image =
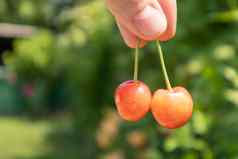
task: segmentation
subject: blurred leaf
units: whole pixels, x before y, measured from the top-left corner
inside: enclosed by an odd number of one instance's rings
[[[231,45],[221,45],[217,46],[214,50],[214,58],[218,60],[229,60],[235,58],[235,54],[236,54],[235,48]]]
[[[162,157],[158,150],[150,149],[151,150],[147,150],[146,153],[145,151],[143,156],[142,159],[162,159]]]
[[[228,66],[224,68],[224,74],[225,78],[226,78],[233,83],[234,87],[238,88],[238,74],[236,70],[237,69],[235,69],[231,67],[228,67]]]
[[[237,22],[238,20],[238,11],[237,9],[233,9],[233,10],[226,11],[217,13],[213,15],[213,19],[216,21],[221,22],[226,22],[228,23],[233,22]]]
[[[202,69],[203,69],[205,64],[204,65],[204,61],[205,61],[203,57],[196,57],[198,58],[194,58],[189,61],[186,67],[187,68],[187,72],[192,75],[196,75],[201,73]]]
[[[228,91],[227,89],[224,93],[224,94],[226,98],[226,99],[233,103],[237,106],[238,106],[238,89],[234,90],[230,89]]]
[[[197,159],[198,158],[196,154],[192,152],[188,152],[190,153],[186,153],[182,158],[183,159]]]
[[[192,120],[193,124],[194,132],[200,135],[206,134],[208,130],[208,121],[207,117],[203,113],[199,111],[195,111],[193,114]]]
[[[21,4],[20,2],[19,9],[19,15],[23,17],[28,18],[32,17],[35,13],[34,3],[33,5],[32,1],[28,0],[24,0],[24,2],[23,0]]]

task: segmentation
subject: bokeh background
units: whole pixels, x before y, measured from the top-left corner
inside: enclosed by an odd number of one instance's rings
[[[167,130],[157,125],[151,115],[136,123],[123,122],[117,114],[113,100],[115,88],[122,82],[132,78],[133,58],[133,50],[126,47],[121,38],[112,17],[106,9],[103,0],[0,0],[0,52],[2,57],[0,71],[0,159],[7,159],[238,159],[238,4],[238,0],[188,0],[178,1],[178,28],[176,37],[172,40],[162,44],[165,53],[168,70],[173,85],[181,85],[185,87],[192,93],[194,100],[194,111],[193,118],[185,127],[175,130]],[[155,44],[151,43],[140,52],[140,79],[149,85],[152,90],[165,87],[156,50]]]

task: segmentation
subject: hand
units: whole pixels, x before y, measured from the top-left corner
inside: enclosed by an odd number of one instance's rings
[[[121,34],[126,44],[131,48],[135,48],[137,44],[137,39],[143,40],[139,47],[143,47],[147,41],[150,41],[158,39],[164,41],[171,39],[175,34],[176,30],[177,10],[176,4],[176,0],[106,0],[107,6],[115,18]]]

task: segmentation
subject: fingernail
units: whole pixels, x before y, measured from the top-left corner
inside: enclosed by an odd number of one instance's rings
[[[153,8],[154,7],[148,6],[133,18],[135,26],[140,33],[146,36],[157,36],[163,33],[167,28],[167,21],[165,16],[162,10]]]

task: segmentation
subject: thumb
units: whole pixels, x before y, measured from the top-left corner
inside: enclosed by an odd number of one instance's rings
[[[145,40],[153,40],[158,38],[159,36],[160,35],[166,31],[167,27],[167,21],[165,16],[161,8],[155,8],[149,5],[143,9],[143,10],[133,17],[132,22],[132,26],[133,24],[138,33],[138,36],[144,39]]]

